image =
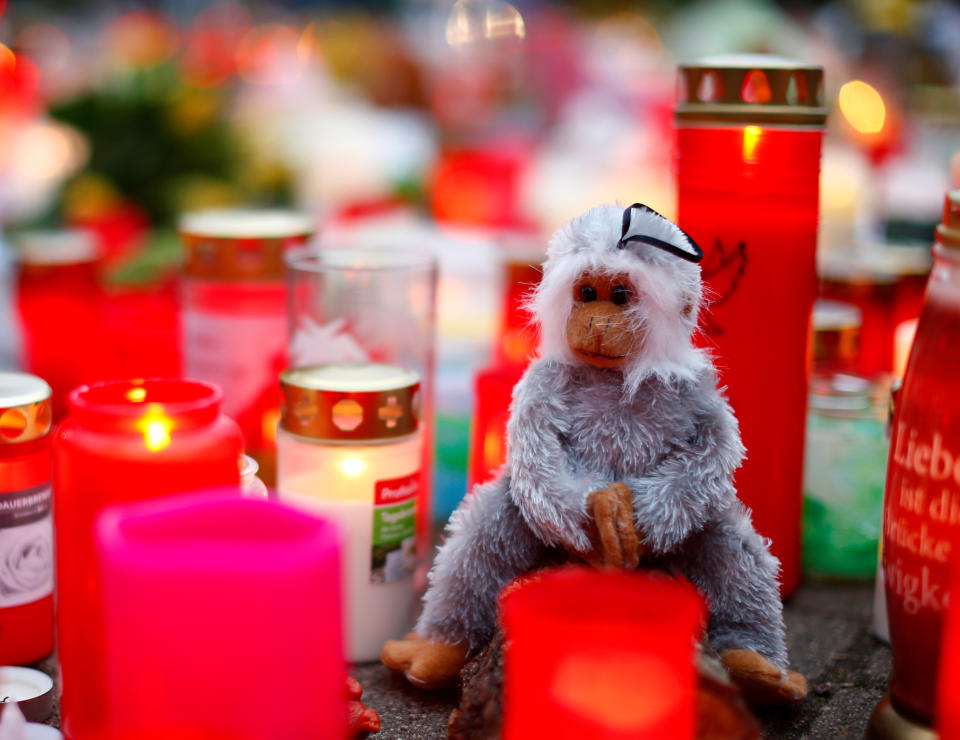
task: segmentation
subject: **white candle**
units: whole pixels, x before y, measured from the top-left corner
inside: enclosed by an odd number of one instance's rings
[[[3,717],[10,708],[15,707],[31,719],[38,720],[46,719],[52,711],[53,693],[53,679],[45,673],[31,668],[12,666],[1,666],[0,671],[0,703],[5,704]],[[22,706],[17,707],[20,702]]]
[[[417,386],[417,375],[394,367],[366,364],[329,366],[319,374],[303,369],[284,374],[286,405],[278,438],[278,498],[317,513],[337,523],[343,543],[344,618],[347,659],[356,662],[377,660],[384,641],[401,637],[412,627],[415,596],[412,577],[416,564],[416,507],[420,481],[421,439],[410,419]],[[371,414],[378,422],[364,430],[353,422]],[[324,386],[306,390],[322,395],[302,395],[303,383]],[[354,439],[331,439],[339,429]],[[309,420],[301,428],[294,410]],[[395,433],[399,436],[383,437],[378,435]],[[337,416],[333,425],[326,423]]]

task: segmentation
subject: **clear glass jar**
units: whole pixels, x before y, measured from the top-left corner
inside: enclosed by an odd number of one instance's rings
[[[885,432],[888,393],[885,385],[856,376],[841,374],[824,374],[812,378],[806,436],[804,486],[803,571],[820,577],[844,579],[869,580],[875,576],[882,514],[885,464],[888,447]]]
[[[320,241],[319,248],[294,251],[287,256],[289,285],[290,367],[297,368],[320,364],[341,363],[379,363],[402,367],[417,374],[420,386],[419,432],[422,437],[419,490],[417,498],[417,551],[423,565],[427,562],[431,543],[435,342],[437,263],[432,254],[398,247],[392,250],[369,248],[357,245],[343,247]],[[425,576],[425,566],[417,573]]]
[[[348,363],[309,366],[288,371],[281,375],[284,400],[278,439],[278,498],[322,515],[338,525],[343,545],[344,621],[348,659],[356,662],[376,660],[385,641],[402,637],[412,626],[415,597],[413,574],[417,564],[416,538],[421,476],[422,440],[419,430],[420,376],[401,367],[372,363]]]

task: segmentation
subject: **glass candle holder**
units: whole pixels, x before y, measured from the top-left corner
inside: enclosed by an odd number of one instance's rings
[[[291,367],[336,363],[376,363],[397,366],[413,372],[418,376],[420,385],[419,432],[422,437],[419,487],[417,497],[417,550],[422,562],[426,562],[431,542],[433,443],[433,390],[434,386],[437,265],[431,254],[401,250],[390,251],[357,247],[343,248],[329,246],[315,251],[303,250],[288,254],[289,276],[290,336],[289,354]]]
[[[107,738],[230,738],[234,740],[262,740],[266,738],[346,738],[346,722],[340,612],[339,542],[333,524],[274,502],[240,499],[233,489],[113,507],[99,516],[96,531],[104,615],[104,656],[108,710]]]
[[[276,377],[286,366],[286,287],[284,281],[284,253],[292,247],[302,246],[314,232],[310,217],[289,211],[213,210],[183,215],[179,227],[187,253],[181,284],[181,315],[184,376],[216,384],[223,392],[223,411],[242,426],[248,454],[257,460],[266,483],[272,483],[275,472],[275,433],[280,406]]]
[[[504,632],[504,740],[545,737],[562,739],[599,738],[606,740],[691,740],[695,733],[696,644],[704,624],[703,600],[689,583],[650,573],[570,568],[546,572],[503,592],[500,608]]]
[[[815,260],[818,212],[820,150],[824,118],[821,69],[772,56],[719,56],[680,68],[681,96],[676,110],[677,148],[678,224],[704,249],[701,265],[705,286],[713,299],[704,317],[706,344],[714,349],[721,378],[737,416],[748,457],[735,476],[739,496],[752,510],[757,531],[772,540],[772,551],[782,564],[782,594],[792,594],[799,581],[803,451],[807,393],[807,346],[811,312],[817,289]]]
[[[803,566],[805,572],[819,577],[834,579],[872,580],[876,572],[883,503],[884,473],[887,452],[886,425],[889,391],[886,385],[855,376],[843,374],[815,374],[812,379],[807,429],[804,486]]]
[[[25,232],[17,238],[19,268],[16,286],[17,306],[23,335],[24,366],[28,371],[45,379],[52,388],[54,418],[59,419],[66,414],[68,393],[79,384],[102,378],[109,368],[101,335],[101,292],[98,275],[102,253],[89,232],[76,230]]]
[[[346,545],[343,561],[347,655],[351,661],[377,660],[384,641],[401,637],[412,627],[415,596],[413,573],[417,563],[416,532],[423,442],[419,433],[420,384],[416,372],[383,364],[359,363],[313,366],[287,371],[281,377],[285,399],[278,438],[278,497],[321,514],[339,526]]]
[[[177,492],[216,485],[240,485],[238,460],[242,452],[242,435],[236,423],[220,412],[221,391],[207,383],[178,379],[150,379],[100,383],[75,389],[69,397],[71,414],[59,427],[54,440],[54,480],[58,648],[63,689],[62,710],[65,733],[72,738],[96,738],[103,718],[104,685],[102,675],[104,656],[100,584],[97,576],[93,539],[94,517],[106,506],[121,502],[155,498]]]
[[[50,386],[38,377],[21,373],[0,373],[0,526],[0,665],[32,664],[53,651],[54,625],[53,594],[54,582],[53,555],[53,533],[51,515],[51,467],[50,434],[52,415]]]
[[[959,562],[955,545],[960,539],[960,402],[956,390],[956,369],[960,361],[960,191],[952,191],[946,199],[943,222],[937,229],[933,267],[903,384],[896,401],[885,494],[883,526],[883,569],[893,665],[889,683],[890,703],[879,707],[871,720],[871,727],[882,731],[888,720],[909,721],[932,727],[944,615],[951,600],[950,571]]]

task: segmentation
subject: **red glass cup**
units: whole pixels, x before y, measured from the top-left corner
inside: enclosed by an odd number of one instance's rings
[[[51,413],[50,388],[41,378],[21,373],[0,373],[0,526],[0,662],[4,665],[21,665],[39,660],[52,652],[54,639],[53,578],[53,536],[51,516],[51,460],[50,443]]]
[[[250,740],[273,738],[345,738],[346,722],[340,607],[339,537],[330,522],[271,501],[242,499],[229,489],[111,507],[97,518],[96,540],[103,591],[104,655],[110,737],[184,737],[185,733]]]
[[[98,739],[104,717],[102,594],[96,567],[93,537],[94,518],[106,505],[155,498],[186,490],[221,485],[239,485],[238,459],[243,450],[242,435],[235,422],[221,414],[221,392],[210,384],[180,379],[150,379],[99,383],[74,389],[69,398],[71,414],[59,427],[54,442],[54,491],[56,538],[58,647],[63,687],[62,710],[65,733],[75,740]]]
[[[505,638],[504,671],[504,740],[534,738],[620,740],[691,740],[695,733],[696,642],[704,625],[705,611],[702,599],[690,583],[651,573],[567,568],[543,573],[504,591],[500,606]]]
[[[735,477],[739,496],[752,511],[757,530],[772,541],[771,548],[782,564],[782,595],[787,596],[797,588],[800,574],[800,527],[802,508],[802,471],[806,409],[810,318],[817,290],[815,262],[819,188],[819,168],[824,110],[820,105],[822,70],[760,55],[711,61],[682,67],[683,93],[677,109],[677,146],[678,224],[703,248],[702,274],[710,301],[702,317],[706,345],[714,350],[716,364],[739,422],[748,457]]]
[[[53,412],[56,419],[63,418],[67,409],[67,393],[77,385],[101,378],[107,368],[101,336],[101,289],[99,284],[100,252],[91,235],[83,231],[65,231],[23,233],[18,240],[19,268],[16,286],[16,302],[22,329],[25,369],[47,381],[53,390]]]

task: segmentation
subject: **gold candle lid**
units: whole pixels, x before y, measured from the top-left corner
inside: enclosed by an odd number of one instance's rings
[[[779,56],[759,54],[725,54],[705,58],[679,67],[680,93],[674,116],[679,123],[771,124],[818,127],[826,121],[826,109],[823,102],[823,68]]]
[[[946,246],[955,247],[960,247],[960,189],[950,191],[946,194],[942,221],[936,228],[936,235],[938,242]]]
[[[180,234],[186,248],[186,256],[183,268],[184,273],[191,276],[227,280],[241,280],[282,279],[285,273],[284,253],[291,247],[303,245],[314,233],[313,222],[309,216],[294,211],[245,209],[217,209],[184,214],[179,223]]]
[[[335,441],[363,441],[389,439],[409,435],[417,430],[420,412],[420,379],[417,373],[398,366],[374,363],[340,363],[308,366],[284,371],[280,377],[283,399],[280,427],[291,433],[311,438]]]
[[[44,380],[33,375],[13,372],[0,372],[0,445],[26,442],[41,438],[49,433],[52,423],[51,398],[51,388]]]

